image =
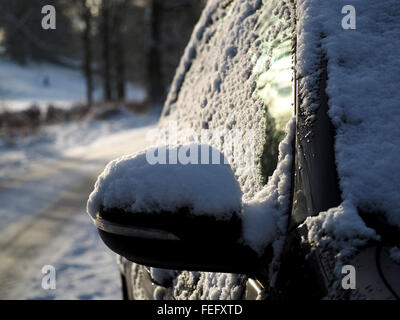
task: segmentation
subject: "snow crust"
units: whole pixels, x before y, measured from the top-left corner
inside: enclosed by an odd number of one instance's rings
[[[400,3],[395,0],[376,1],[372,0],[356,0],[351,3],[357,10],[356,30],[343,30],[340,22],[344,16],[340,10],[349,2],[341,1],[298,0],[298,59],[297,70],[302,79],[301,88],[312,87],[312,83],[319,75],[318,65],[322,54],[327,58],[328,78],[326,91],[329,97],[329,114],[336,129],[335,152],[343,203],[339,206],[306,221],[310,230],[309,239],[324,244],[328,244],[348,250],[367,239],[375,236],[374,232],[367,228],[357,213],[357,209],[384,215],[391,224],[400,227],[400,174],[400,153],[398,152],[400,144],[400,92],[397,87],[400,80],[400,45],[398,36],[400,29]],[[315,108],[312,91],[304,100],[304,106],[311,111]]]
[[[101,207],[108,208],[121,208],[128,212],[159,212],[163,210],[173,212],[180,208],[189,207],[192,214],[211,215],[221,219],[229,219],[233,212],[240,213],[242,192],[229,165],[224,163],[225,159],[217,150],[213,149],[206,151],[209,157],[209,164],[204,164],[201,158],[205,156],[201,145],[193,144],[166,148],[166,159],[170,159],[173,154],[180,155],[182,151],[189,154],[195,152],[195,163],[182,164],[179,160],[173,163],[156,163],[152,164],[149,160],[149,155],[155,153],[152,149],[139,152],[128,156],[124,156],[109,163],[96,182],[95,187],[89,198],[87,208],[90,215],[94,217]],[[220,164],[211,164],[211,154],[219,154]]]

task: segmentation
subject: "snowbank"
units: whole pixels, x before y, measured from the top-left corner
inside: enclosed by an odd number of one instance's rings
[[[173,212],[180,208],[186,207],[190,208],[193,214],[206,215],[212,215],[221,219],[229,219],[234,212],[241,213],[241,198],[242,194],[239,186],[229,165],[224,163],[225,159],[217,150],[210,148],[208,155],[209,164],[204,164],[204,146],[194,144],[165,148],[167,159],[171,159],[174,153],[178,155],[178,161],[163,163],[152,163],[150,155],[154,154],[155,150],[151,149],[117,159],[109,163],[98,179],[88,201],[87,208],[89,214],[94,217],[101,207],[108,208],[120,208],[130,212],[158,212],[162,210]],[[182,152],[195,157],[196,161],[182,164],[180,160]],[[212,153],[218,154],[220,160],[219,164],[212,164]]]

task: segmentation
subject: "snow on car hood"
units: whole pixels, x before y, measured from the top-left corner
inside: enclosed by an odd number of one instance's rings
[[[318,75],[319,56],[325,55],[327,59],[328,77],[326,91],[329,97],[329,114],[336,129],[335,152],[340,185],[343,201],[342,205],[307,220],[310,241],[335,244],[342,248],[363,243],[374,235],[373,231],[366,227],[356,210],[383,214],[390,224],[400,227],[400,151],[400,92],[399,88],[400,78],[400,3],[396,0],[355,0],[350,3],[356,10],[356,29],[343,29],[341,23],[343,16],[342,9],[349,1],[298,0],[298,74],[303,77],[300,87],[313,82]],[[314,106],[310,103],[305,106],[312,110]],[[305,99],[306,104],[312,99]],[[334,237],[337,241],[329,242]],[[354,240],[348,242],[349,237]]]

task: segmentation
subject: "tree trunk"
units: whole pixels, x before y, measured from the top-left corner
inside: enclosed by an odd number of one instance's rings
[[[91,19],[92,19],[90,9],[86,4],[86,0],[82,0],[82,14],[85,26],[84,25],[83,35],[84,57],[84,65],[83,67],[86,80],[86,86],[87,100],[88,106],[91,106],[93,101],[92,93],[93,91],[93,75],[91,65],[92,67],[92,61],[91,38],[91,28],[92,30]]]
[[[103,48],[103,79],[104,101],[112,101],[111,75],[111,71],[110,48],[110,11],[109,0],[102,0],[101,13],[102,18],[101,25],[101,33]]]
[[[125,53],[123,31],[123,27],[126,7],[127,1],[123,0],[116,8],[114,16],[114,22],[113,26],[114,30],[113,35],[113,42],[115,69],[116,91],[118,100],[122,101],[125,100]]]
[[[161,65],[160,51],[159,47],[160,37],[160,22],[162,11],[162,0],[152,0],[150,20],[150,34],[151,38],[150,40],[149,61],[148,59],[149,67],[149,80],[150,84],[149,87],[151,102],[154,107],[158,107],[162,106],[165,94],[162,82]]]

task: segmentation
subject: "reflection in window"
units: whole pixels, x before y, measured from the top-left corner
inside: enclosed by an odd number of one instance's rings
[[[263,101],[265,108],[265,140],[261,157],[261,171],[262,179],[264,184],[268,182],[268,178],[272,175],[277,165],[279,153],[279,144],[284,137],[284,131],[287,123],[293,115],[293,109],[292,104],[293,100],[292,79],[292,61],[291,38],[283,28],[275,37],[263,38],[268,29],[272,28],[279,22],[279,18],[270,13],[273,11],[265,8],[264,13],[260,17],[256,31],[260,36],[262,53],[257,60],[254,70],[257,76],[257,96]],[[277,1],[271,1],[270,5]]]

